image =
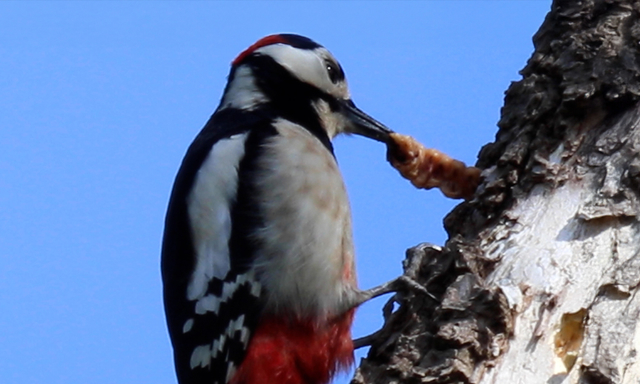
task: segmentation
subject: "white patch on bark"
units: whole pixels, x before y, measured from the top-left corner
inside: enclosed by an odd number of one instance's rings
[[[590,364],[599,354],[609,352],[619,360],[611,364],[619,368],[615,375],[621,378],[620,383],[638,383],[638,378],[631,367],[639,364],[636,357],[640,343],[615,342],[615,340],[640,340],[640,297],[634,296],[629,300],[601,299],[603,287],[612,286],[624,295],[625,286],[619,284],[624,265],[637,258],[637,245],[640,241],[640,225],[635,221],[622,222],[612,214],[593,220],[583,214],[599,192],[590,186],[594,180],[588,175],[579,180],[572,180],[552,191],[542,187],[535,187],[527,198],[523,198],[505,214],[510,222],[496,226],[484,239],[493,239],[482,244],[486,257],[501,258],[495,270],[487,279],[487,284],[500,287],[516,314],[514,334],[508,350],[498,359],[495,366],[487,370],[479,383],[557,384],[577,382],[581,363]],[[577,360],[569,366],[559,352],[556,335],[560,332],[563,315],[574,313],[585,310],[584,340],[574,352]],[[608,345],[627,345],[621,350],[607,351],[603,340],[608,340]],[[618,313],[633,310],[632,323],[625,323],[625,317]]]

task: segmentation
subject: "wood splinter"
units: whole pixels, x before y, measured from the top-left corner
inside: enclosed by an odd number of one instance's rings
[[[481,170],[475,167],[467,167],[463,162],[456,160],[437,150],[426,148],[410,136],[393,133],[390,141],[387,145],[387,158],[393,167],[398,170],[403,177],[407,179],[417,188],[429,189],[438,187],[444,195],[450,198],[461,198],[468,199],[472,198],[479,183]]]

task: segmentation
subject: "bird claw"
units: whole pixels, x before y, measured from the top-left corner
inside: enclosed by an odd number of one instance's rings
[[[396,279],[397,283],[404,285],[404,289],[424,294],[434,299],[436,298],[422,285],[412,278],[406,275],[402,275]],[[402,290],[401,288],[397,290]]]
[[[353,340],[353,342],[354,350],[362,348],[368,346],[372,345],[375,340],[377,339],[380,334],[380,331],[377,331],[373,333]]]
[[[406,275],[401,275],[395,279],[370,289],[361,292],[362,296],[356,306],[361,304],[371,299],[378,297],[387,293],[402,291],[411,291],[426,295],[434,300],[438,300],[425,287],[412,278]],[[377,340],[382,331],[382,329],[369,335],[362,337],[353,340],[354,349],[358,349],[364,347],[372,345],[375,340]],[[389,319],[393,307],[392,303],[398,299],[394,298],[390,299],[383,309],[383,313],[386,323]]]
[[[384,294],[401,291],[412,291],[427,295],[435,300],[435,298],[426,288],[410,277],[406,275],[402,275],[395,279],[387,282],[378,286],[361,292],[360,298],[356,304],[356,306],[374,298],[384,295]]]

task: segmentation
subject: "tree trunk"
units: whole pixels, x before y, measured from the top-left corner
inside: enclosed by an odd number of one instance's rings
[[[639,201],[640,183],[640,3],[626,0],[557,0],[534,39],[535,52],[522,72],[523,80],[513,83],[507,92],[495,142],[481,148],[478,163],[484,179],[474,199],[458,206],[444,219],[449,239],[443,248],[422,243],[408,251],[404,269],[426,287],[432,296],[412,292],[394,297],[397,309],[387,305],[384,328],[372,338],[371,350],[358,369],[352,383],[640,383],[640,375],[640,243]]]

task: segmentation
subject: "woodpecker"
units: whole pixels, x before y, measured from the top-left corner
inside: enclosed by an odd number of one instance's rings
[[[238,55],[233,62],[219,106],[189,147],[176,177],[167,210],[162,249],[162,272],[165,310],[178,380],[182,384],[327,384],[336,373],[353,364],[353,343],[350,330],[356,306],[373,297],[398,289],[397,280],[363,292],[357,288],[350,208],[344,184],[336,162],[331,140],[338,134],[358,134],[386,144],[392,131],[357,108],[351,99],[342,67],[327,49],[306,37],[292,34],[278,34],[262,38]]]

